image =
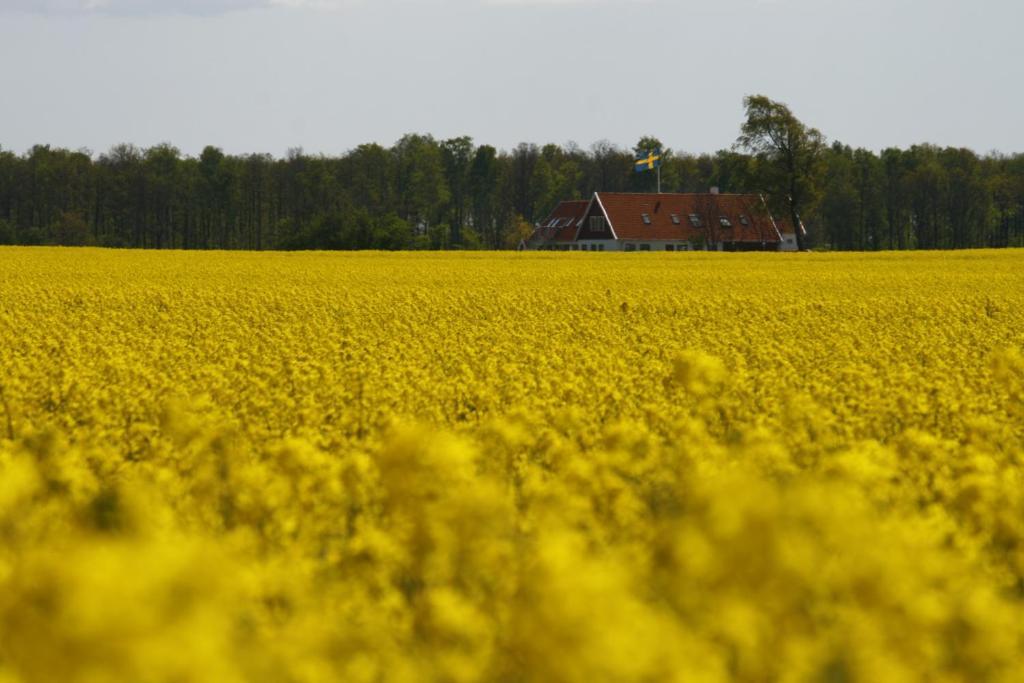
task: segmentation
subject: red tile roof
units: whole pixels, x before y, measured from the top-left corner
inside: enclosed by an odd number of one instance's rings
[[[760,196],[755,194],[645,194],[600,192],[595,195],[605,212],[618,239],[639,240],[702,240],[710,242],[742,242],[777,243],[781,241],[779,231]],[[700,226],[694,226],[690,216],[695,216]]]

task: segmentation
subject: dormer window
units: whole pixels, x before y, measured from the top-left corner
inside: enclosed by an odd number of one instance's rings
[[[720,225],[724,228],[731,228],[732,224],[729,218],[725,216],[720,216]]]
[[[641,216],[644,224],[647,225],[651,225],[651,219],[648,213],[642,213]]]
[[[676,225],[680,225],[682,223],[678,214],[673,213],[671,216],[672,223]]]
[[[699,215],[695,213],[690,213],[688,217],[690,223],[693,227],[698,228],[702,226],[702,222]]]
[[[740,223],[745,226],[749,225],[749,221],[748,217],[744,214],[741,214],[739,217]]]

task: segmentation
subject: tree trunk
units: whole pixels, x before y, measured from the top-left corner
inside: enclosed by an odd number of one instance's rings
[[[798,212],[795,203],[791,201],[789,203],[790,215],[797,243],[798,250],[802,252],[807,250],[805,237],[802,231]]]

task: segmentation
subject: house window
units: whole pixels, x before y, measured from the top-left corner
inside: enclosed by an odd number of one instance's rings
[[[624,250],[628,252],[631,252],[636,250],[636,245],[632,244],[625,244],[624,246]]]
[[[697,213],[692,213],[688,215],[689,222],[692,226],[698,228],[702,226],[702,222],[700,217]]]
[[[675,248],[673,244],[666,244],[665,247],[665,251],[673,251],[676,249]]]
[[[748,217],[744,214],[741,214],[739,217],[740,223],[745,226],[749,225],[749,221]]]
[[[605,245],[603,244],[599,244],[598,246],[597,244],[598,251],[604,251],[605,247]]]
[[[642,251],[651,251],[651,245],[649,244],[640,244],[639,246],[639,250]]]
[[[671,216],[672,223],[676,225],[680,225],[682,223],[678,214],[673,213]]]
[[[591,216],[589,222],[590,231],[598,233],[605,231],[605,221],[603,216]]]
[[[641,215],[643,222],[646,226],[651,224],[651,219],[648,213],[642,213]]]
[[[725,228],[731,228],[732,224],[729,218],[725,216],[720,216],[720,225]]]

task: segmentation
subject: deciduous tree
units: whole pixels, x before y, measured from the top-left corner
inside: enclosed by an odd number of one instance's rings
[[[745,115],[737,145],[755,156],[761,183],[777,203],[784,205],[795,230],[799,249],[806,249],[806,239],[799,228],[802,214],[814,203],[821,179],[823,156],[826,144],[825,137],[816,129],[807,126],[797,119],[786,105],[762,95],[751,95],[744,99]]]

